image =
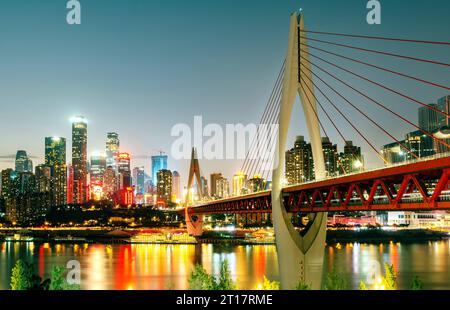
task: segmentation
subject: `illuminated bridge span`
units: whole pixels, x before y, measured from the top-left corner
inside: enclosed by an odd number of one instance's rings
[[[448,188],[450,173],[450,158],[446,157],[382,169],[314,182],[305,183],[296,186],[286,187],[282,190],[285,209],[289,213],[346,212],[359,211],[407,211],[418,210],[422,211],[439,210],[450,210],[450,192]],[[204,204],[189,208],[190,214],[227,214],[272,213],[271,191],[264,191],[258,193],[226,199],[213,201]]]
[[[413,54],[425,50],[416,46],[429,47],[431,52],[424,55],[436,55],[431,49],[449,49],[450,42],[390,38],[306,30],[303,13],[296,12],[291,15],[287,54],[261,119],[261,128],[274,127],[278,129],[275,133],[261,129],[251,145],[241,171],[249,177],[257,175],[272,182],[271,190],[197,205],[190,203],[190,193],[195,181],[201,185],[200,165],[193,150],[188,182],[185,213],[187,231],[194,236],[202,236],[204,214],[271,213],[276,239],[281,285],[282,289],[293,289],[300,281],[316,289],[321,289],[321,284],[328,212],[420,210],[450,210],[450,157],[435,157],[424,161],[419,145],[398,140],[395,133],[390,132],[387,122],[393,124],[397,122],[412,128],[429,141],[436,153],[443,154],[450,151],[450,106],[448,102],[444,109],[428,104],[402,88],[408,80],[410,89],[421,89],[420,94],[450,93],[449,80],[443,82],[426,80],[426,73],[421,74],[420,69],[427,65],[430,72],[443,71],[433,76],[449,77],[450,63]],[[299,96],[310,141],[314,171],[313,178],[318,181],[286,187],[284,181],[288,132],[291,121],[300,122],[293,118],[293,109],[297,96]],[[352,158],[345,163],[337,160],[338,171],[327,172],[322,137],[329,138],[330,129],[347,145],[349,135],[355,135],[365,142],[369,150],[380,158],[385,168],[353,174],[354,170],[348,162],[353,162],[355,167],[363,167],[363,163]],[[412,106],[432,115],[447,127],[437,133],[419,126],[405,114],[397,111],[398,104],[406,106],[407,111]],[[372,132],[367,135],[367,124],[373,130],[381,133],[397,147],[405,160],[416,160],[399,166],[390,166],[389,154],[379,151]],[[307,226],[300,234],[293,225],[291,219],[293,213],[306,213],[310,219]],[[383,41],[402,46],[396,50],[407,50],[409,54],[401,54],[388,50],[382,50],[380,44],[373,48],[374,44]],[[205,201],[202,192],[202,186],[197,186],[197,192],[201,201]],[[401,64],[410,72],[399,72],[396,67]],[[326,178],[335,173],[342,177]],[[444,50],[439,55],[448,55],[448,50]],[[430,92],[422,91],[423,88],[433,88]],[[358,119],[363,122],[364,126],[356,124]],[[327,150],[328,156],[337,150]],[[387,102],[396,102],[395,108]]]

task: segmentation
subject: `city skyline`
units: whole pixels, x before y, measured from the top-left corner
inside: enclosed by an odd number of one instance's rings
[[[412,16],[420,14],[422,7],[421,1],[409,1],[407,14],[401,5],[386,2],[382,25],[375,28],[364,23],[364,6],[357,1],[350,1],[345,4],[328,2],[326,12],[312,1],[263,1],[244,3],[233,1],[210,3],[195,1],[188,4],[180,2],[170,4],[158,3],[157,9],[150,3],[139,1],[133,6],[125,6],[120,2],[112,2],[108,9],[93,3],[83,4],[86,15],[78,29],[63,25],[55,27],[65,20],[57,14],[65,9],[54,1],[49,1],[30,10],[26,4],[12,7],[7,1],[0,4],[0,12],[8,12],[0,21],[0,27],[12,29],[5,36],[4,60],[0,60],[6,74],[1,77],[0,98],[2,109],[6,114],[16,115],[19,110],[22,122],[13,121],[16,117],[9,118],[0,124],[0,130],[12,134],[0,138],[1,144],[0,156],[7,157],[20,149],[26,150],[36,165],[45,161],[42,143],[37,137],[60,136],[66,138],[68,151],[71,147],[69,118],[74,115],[84,115],[89,121],[88,155],[97,150],[103,151],[106,133],[117,132],[122,139],[121,151],[135,155],[132,167],[145,167],[146,174],[150,174],[150,156],[157,153],[156,149],[162,149],[169,153],[170,170],[178,170],[185,185],[189,160],[177,161],[170,158],[170,128],[177,123],[192,123],[194,115],[202,114],[207,122],[222,124],[229,123],[257,123],[285,54],[287,15],[301,6],[307,14],[306,21],[310,29],[349,32],[357,27],[364,33],[404,37],[409,36],[442,39],[449,24],[444,13],[449,4],[443,1],[428,7],[426,16],[420,16],[424,23],[419,27]],[[217,161],[202,161],[205,174],[221,172],[230,180],[242,161],[221,161],[222,171],[216,171]],[[416,106],[397,97],[383,96],[383,100],[392,104],[396,109],[412,119],[416,119]],[[440,91],[421,87],[413,88],[407,90],[416,97],[431,103],[447,94]],[[380,164],[361,139],[345,128],[350,140],[362,147],[367,166],[372,167]],[[370,133],[379,149],[390,140],[366,123],[362,123],[363,131]],[[393,127],[399,138],[412,129],[386,117],[384,125]],[[438,70],[424,73],[426,79],[448,82],[448,76]],[[290,141],[294,142],[296,136],[307,132],[300,119],[291,130]],[[170,22],[182,15],[186,36],[175,38],[178,27]],[[33,33],[27,28],[31,24],[35,26],[34,31],[46,33],[47,46],[33,39]],[[222,38],[204,51],[197,42],[211,40],[213,33],[220,33]],[[7,47],[16,44],[15,37],[28,37],[19,53]],[[183,54],[189,61],[180,60],[172,50],[179,44],[186,49]],[[449,57],[430,48],[430,58],[447,61]],[[126,22],[110,27],[108,21],[114,16],[122,16]],[[28,44],[34,44],[43,52],[37,55],[28,53]],[[214,21],[226,19],[232,13],[236,14],[232,24]],[[11,159],[3,158],[0,169],[11,167]],[[331,140],[341,145],[334,130],[330,135]],[[46,83],[34,78],[40,75],[47,77]],[[411,70],[399,62],[398,67],[407,72]],[[424,51],[420,48],[415,51],[407,51],[412,55]],[[211,81],[205,77],[215,74],[218,78]],[[27,86],[25,95],[17,85]],[[195,68],[197,75],[186,74]],[[380,78],[383,74],[374,73],[374,78]],[[6,62],[8,58],[22,61]],[[388,43],[376,43],[391,48]],[[434,22],[427,28],[427,20]],[[198,91],[200,85],[207,91]],[[395,61],[387,63],[396,67]],[[97,44],[93,38],[101,38]],[[119,61],[124,56],[127,62]],[[300,115],[298,104],[296,115]],[[234,10],[238,4],[241,10]]]

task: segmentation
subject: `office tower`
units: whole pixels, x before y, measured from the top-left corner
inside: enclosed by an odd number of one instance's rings
[[[303,136],[298,136],[292,149],[287,151],[285,155],[286,159],[285,169],[286,179],[287,183],[291,185],[313,180],[314,178],[314,166],[311,145],[308,143],[306,143]]]
[[[16,154],[15,165],[15,170],[17,173],[24,172],[31,172],[33,171],[33,167],[32,162],[28,157],[26,151],[22,150],[18,150]]]
[[[246,186],[247,178],[247,174],[246,176],[243,172],[239,172],[233,176],[233,196],[238,196],[242,194],[243,194],[243,190]]]
[[[266,190],[267,184],[266,180],[264,180],[261,176],[257,175],[255,175],[255,176],[247,181],[247,187],[250,193],[254,193]]]
[[[209,197],[208,183],[207,179],[203,176],[201,176],[200,179],[201,184],[196,186],[200,186],[202,190],[202,193],[204,197]],[[197,194],[199,193],[198,188],[196,192]]]
[[[421,131],[415,131],[407,134],[404,145],[414,154],[420,158],[431,156],[436,153],[434,147],[433,138],[425,134]],[[403,149],[403,151],[406,160],[413,160],[417,158],[407,151]]]
[[[51,192],[52,191],[51,180],[51,167],[44,165],[39,165],[35,167],[35,171],[37,191],[41,193],[47,192]],[[52,203],[53,205],[53,200]]]
[[[396,142],[384,145],[381,151],[383,157],[387,162],[386,164],[388,165],[405,162],[406,160],[406,154],[407,152],[403,149],[399,143]],[[404,145],[406,144],[405,140],[404,140],[399,142],[403,144]]]
[[[443,97],[439,99],[438,100],[438,109],[449,115],[450,113],[450,95],[448,96]],[[439,126],[441,127],[448,126],[450,127],[450,118],[448,118],[441,114]]]
[[[119,153],[117,157],[117,162],[118,172],[120,176],[120,185],[119,189],[122,189],[127,188],[132,186],[131,181],[131,158],[130,154],[126,153]]]
[[[229,182],[226,178],[222,177],[216,180],[216,197],[220,199],[228,198],[230,190],[229,189]]]
[[[11,196],[12,192],[12,183],[16,176],[16,172],[12,169],[6,169],[1,171],[1,196],[6,200]]]
[[[111,166],[117,173],[117,163],[116,159],[120,151],[120,143],[119,136],[117,133],[111,132],[112,133],[107,133],[106,148],[106,167]]]
[[[145,176],[144,167],[135,167],[133,170],[133,185],[135,188],[136,195],[143,195],[145,192]]]
[[[108,166],[105,171],[104,173],[103,182],[103,192],[104,198],[112,202],[117,191],[117,185],[116,174],[114,169],[112,166]]]
[[[324,156],[326,172],[327,172],[327,176],[331,177],[336,176],[337,170],[338,160],[338,156],[337,145],[333,145],[328,137],[323,137],[322,140],[322,145]]]
[[[78,116],[71,119],[72,125],[72,155],[73,177],[73,197],[74,203],[82,204],[86,202],[87,192],[87,121],[84,117]]]
[[[219,197],[217,191],[217,180],[218,180],[223,177],[221,173],[214,173],[210,175],[210,196],[214,198],[215,197]]]
[[[160,155],[151,157],[152,165],[152,180],[154,185],[156,186],[157,184],[157,175],[158,171],[163,170],[167,170],[168,166],[167,164],[168,158],[166,155],[161,155],[163,154]]]
[[[93,152],[90,158],[90,180],[91,184],[102,185],[103,181],[104,172],[105,172],[107,165],[107,157],[105,153],[99,152]]]
[[[53,199],[52,203],[56,205],[62,205],[66,204],[67,200],[67,175],[66,152],[66,139],[61,137],[45,137],[45,166],[50,167],[50,176],[52,189]]]
[[[431,133],[439,129],[446,121],[445,116],[437,112],[437,110],[440,110],[438,104],[429,104],[428,107],[423,107],[419,108],[419,126],[421,129]]]
[[[174,202],[181,201],[182,201],[183,197],[182,196],[180,184],[181,182],[180,178],[180,174],[176,171],[174,171],[172,175],[172,194],[173,200]]]
[[[158,201],[163,202],[167,204],[171,201],[172,193],[172,174],[170,170],[165,169],[163,170],[158,171],[157,176],[157,193]]]
[[[341,170],[343,167],[345,174],[359,172],[364,169],[364,161],[362,156],[360,147],[354,145],[352,141],[346,141],[344,148],[344,152],[340,154],[340,161],[342,165]]]

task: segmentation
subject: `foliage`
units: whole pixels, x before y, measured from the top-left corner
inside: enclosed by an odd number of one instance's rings
[[[343,275],[337,272],[336,269],[332,269],[334,270],[328,274],[327,277],[324,288],[326,290],[347,290],[347,284]]]
[[[14,290],[79,290],[81,286],[77,285],[71,285],[67,283],[64,276],[66,269],[62,267],[57,266],[53,268],[51,275],[51,279],[47,279],[43,281],[35,272],[34,266],[30,263],[18,260],[12,270],[11,283],[11,289]]]
[[[397,275],[394,269],[394,266],[386,263],[385,266],[385,276],[382,280],[385,290],[397,290]]]
[[[80,286],[76,284],[68,284],[66,280],[64,274],[65,276],[66,269],[60,266],[56,266],[52,269],[50,285],[49,289],[52,290],[80,290]]]
[[[271,281],[265,276],[264,276],[262,285],[259,288],[262,290],[280,290],[280,282],[275,281]]]
[[[360,290],[368,290],[368,288],[364,282],[362,281],[361,281],[359,286]]]
[[[296,285],[295,290],[311,290],[311,286],[307,284],[302,281],[301,281]]]
[[[206,270],[200,265],[195,266],[188,281],[190,290],[233,290],[237,288],[234,282],[231,277],[231,273],[229,269],[228,261],[226,260],[221,263],[220,273],[218,277],[213,276],[208,274]]]
[[[21,260],[18,260],[12,270],[11,283],[11,290],[47,290],[50,284],[48,280],[42,282],[42,278],[34,273],[34,268],[32,264],[25,262]]]
[[[411,286],[411,290],[423,290],[423,286],[422,282],[418,276],[415,276],[412,282]]]

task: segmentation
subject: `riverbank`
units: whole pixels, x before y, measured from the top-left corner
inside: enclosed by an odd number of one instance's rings
[[[30,242],[30,241],[62,244],[79,243],[114,244],[213,244],[248,245],[271,245],[275,244],[275,237],[268,235],[262,236],[253,236],[251,232],[247,231],[221,232],[211,231],[205,232],[204,236],[196,239],[187,236],[184,230],[167,229],[130,230],[88,229],[84,230],[68,229],[21,229],[19,230],[0,230],[0,241],[17,242]],[[375,244],[395,242],[408,243],[413,243],[444,240],[450,238],[450,233],[430,230],[397,230],[393,231],[378,229],[373,229],[369,230],[328,230],[326,244],[349,243],[360,243]]]

